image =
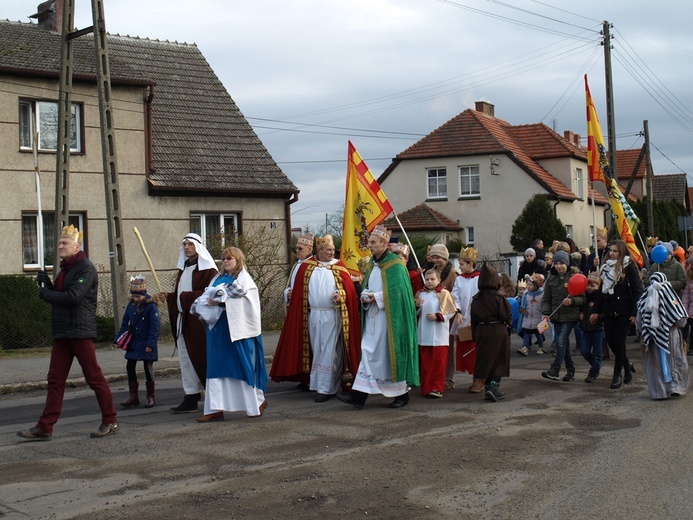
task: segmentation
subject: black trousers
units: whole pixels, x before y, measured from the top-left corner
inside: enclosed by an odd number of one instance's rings
[[[614,375],[620,374],[625,365],[629,365],[629,361],[626,352],[626,340],[631,327],[630,316],[605,316],[604,320],[605,338],[608,345],[614,354]]]

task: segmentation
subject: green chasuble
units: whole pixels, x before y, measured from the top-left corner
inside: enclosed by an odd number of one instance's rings
[[[382,275],[383,292],[388,331],[388,343],[390,354],[392,377],[393,381],[407,381],[408,386],[420,386],[418,340],[416,314],[416,307],[408,271],[403,261],[395,253],[387,252],[382,258],[379,263]],[[368,265],[364,283],[365,287],[373,267],[373,259]],[[364,317],[361,323],[366,323]]]

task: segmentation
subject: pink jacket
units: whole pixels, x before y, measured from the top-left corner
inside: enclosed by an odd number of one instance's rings
[[[683,305],[689,316],[689,317],[693,317],[693,282],[687,280],[686,285],[683,290],[682,295],[682,301]]]

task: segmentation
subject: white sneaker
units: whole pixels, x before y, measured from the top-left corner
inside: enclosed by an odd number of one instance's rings
[[[546,352],[540,348],[536,351],[536,355],[542,355],[546,354]]]
[[[523,347],[517,350],[517,354],[518,353],[524,356],[527,356],[529,351],[528,352],[528,348],[523,346]]]

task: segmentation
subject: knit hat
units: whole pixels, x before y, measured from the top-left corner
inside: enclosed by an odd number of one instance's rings
[[[530,247],[525,250],[524,255],[527,256],[527,255],[536,256],[536,251],[532,248]]]
[[[544,277],[542,274],[538,273],[534,273],[531,277],[530,279],[531,283],[532,283],[538,287],[542,287],[542,286],[544,282]]]
[[[449,258],[449,252],[447,248],[444,244],[433,244],[430,250],[430,256],[437,256],[446,260],[450,259]]]
[[[553,263],[554,265],[559,262],[569,266],[570,264],[570,256],[565,251],[559,250],[554,255]]]
[[[673,255],[674,248],[673,247],[671,242],[667,241],[659,241],[658,240],[657,245],[662,245],[667,251],[669,255]]]

